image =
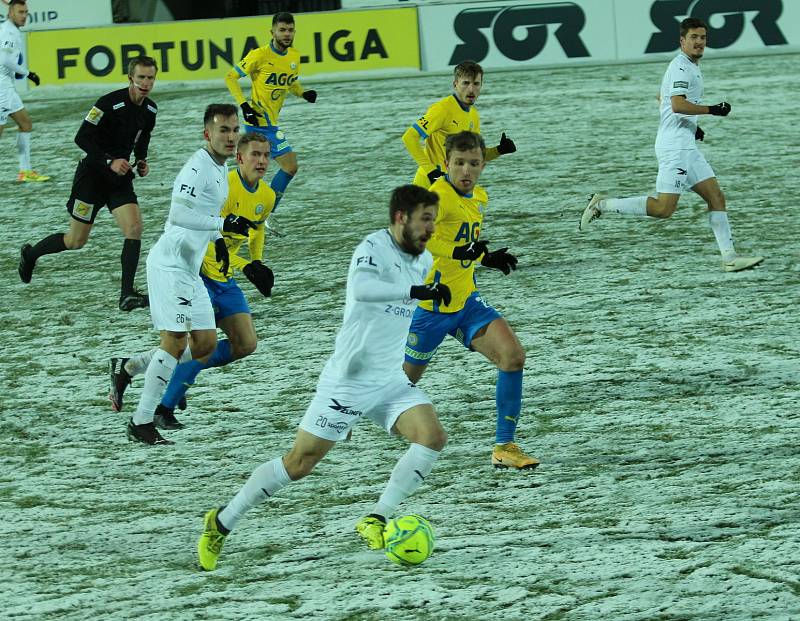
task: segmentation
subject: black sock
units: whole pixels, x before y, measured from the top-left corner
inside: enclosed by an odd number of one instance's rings
[[[123,246],[121,256],[122,273],[121,282],[121,289],[122,295],[132,292],[134,288],[134,280],[139,260],[141,244],[140,240],[131,239],[125,238]]]
[[[67,250],[64,241],[64,233],[55,233],[41,240],[30,249],[28,257],[35,261],[42,256],[55,253],[59,253]]]

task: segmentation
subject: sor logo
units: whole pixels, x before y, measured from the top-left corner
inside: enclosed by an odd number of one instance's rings
[[[652,4],[650,12],[652,23],[661,30],[652,35],[644,53],[669,52],[679,48],[678,35],[680,22],[685,17],[699,18],[709,24],[708,35],[709,48],[725,48],[736,42],[744,31],[746,17],[745,12],[755,13],[752,24],[765,45],[786,45],[787,41],[776,23],[783,11],[783,0],[657,0]],[[713,15],[725,16],[721,28],[714,28],[711,24]]]
[[[571,3],[467,9],[459,13],[454,20],[454,30],[463,43],[457,45],[449,61],[450,66],[469,59],[481,62],[489,53],[489,44],[481,29],[491,27],[493,39],[498,51],[511,60],[526,61],[536,57],[544,48],[547,41],[547,24],[558,24],[555,36],[568,58],[591,56],[579,35],[586,22],[585,14],[579,5]],[[513,36],[514,30],[523,27],[526,31],[526,37],[520,40]]]

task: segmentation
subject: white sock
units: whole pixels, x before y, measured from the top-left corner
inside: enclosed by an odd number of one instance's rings
[[[178,363],[177,359],[165,351],[159,348],[155,352],[145,372],[144,385],[138,406],[133,416],[134,424],[139,425],[152,422],[154,418],[154,414],[174,370]]]
[[[31,170],[30,157],[30,141],[31,139],[30,132],[26,132],[18,131],[17,140],[17,146],[20,170]]]
[[[246,512],[275,494],[288,485],[291,481],[283,463],[283,457],[278,457],[257,467],[252,473],[248,480],[234,497],[217,516],[220,523],[229,530],[233,529]]]
[[[735,255],[735,250],[731,231],[727,213],[726,211],[709,211],[709,223],[715,236],[720,252],[723,258],[727,258]]]
[[[611,198],[602,200],[598,203],[598,207],[603,214],[612,213],[616,213],[622,215],[647,216],[647,203],[648,195],[628,198]]]
[[[424,479],[431,471],[440,453],[434,450],[412,442],[405,454],[399,459],[382,494],[371,513],[383,516],[388,519],[393,515],[399,505],[415,491],[422,483]]]
[[[158,348],[154,348],[148,351],[133,355],[126,363],[124,367],[126,372],[132,377],[139,375],[146,370]],[[184,350],[178,362],[181,363],[186,362],[192,359],[191,349],[187,346]]]

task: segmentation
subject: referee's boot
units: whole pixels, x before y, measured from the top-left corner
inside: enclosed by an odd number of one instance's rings
[[[538,459],[525,453],[515,442],[508,442],[507,443],[495,445],[492,455],[492,463],[496,469],[505,469],[528,470],[536,468],[540,463]]]
[[[150,445],[173,445],[174,442],[163,438],[155,427],[153,422],[138,425],[134,423],[131,417],[127,425],[126,435],[130,441],[139,442]]]
[[[27,283],[31,281],[33,271],[34,271],[36,261],[30,257],[30,252],[33,247],[29,244],[24,244],[20,250],[20,257],[18,267],[18,272],[22,282]]]
[[[174,416],[174,409],[173,409],[160,404],[156,408],[153,421],[156,427],[165,430],[174,430],[181,429],[185,426]]]
[[[135,289],[131,291],[122,293],[119,300],[119,309],[123,311],[130,311],[137,308],[145,308],[149,307],[149,296]]]

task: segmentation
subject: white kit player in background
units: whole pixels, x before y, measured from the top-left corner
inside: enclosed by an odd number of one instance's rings
[[[32,122],[15,87],[15,80],[17,76],[21,78],[26,77],[37,86],[41,83],[37,74],[29,70],[23,54],[21,28],[25,25],[28,14],[28,8],[25,0],[10,0],[7,19],[0,24],[0,136],[10,116],[18,126],[17,145],[19,164],[18,182],[31,182],[46,181],[50,178],[31,169],[30,149]]]
[[[233,104],[211,104],[206,109],[204,117],[204,135],[207,145],[196,151],[180,171],[174,183],[170,209],[164,232],[147,256],[147,275],[151,316],[155,328],[160,331],[160,344],[146,370],[143,391],[136,411],[127,426],[128,439],[154,445],[174,444],[161,436],[153,422],[156,408],[179,360],[197,359],[204,362],[216,346],[216,326],[214,313],[207,290],[200,276],[200,268],[209,243],[214,241],[218,260],[223,262],[223,272],[227,272],[229,257],[221,232],[227,230],[244,236],[256,224],[240,216],[230,215],[223,219],[219,214],[228,193],[226,160],[235,153],[239,135],[238,109]]]
[[[382,549],[384,545],[384,526],[401,502],[413,493],[431,471],[446,441],[446,434],[427,395],[408,380],[402,368],[407,333],[418,300],[431,299],[447,305],[451,298],[449,289],[441,283],[423,284],[434,260],[425,247],[433,232],[438,205],[438,196],[418,186],[406,185],[395,189],[390,200],[390,227],[366,237],[357,247],[350,262],[343,322],[336,339],[335,350],[323,369],[313,398],[301,422],[292,449],[285,455],[266,462],[254,470],[246,483],[225,507],[212,509],[206,513],[203,532],[197,546],[200,566],[207,571],[214,570],[225,538],[247,511],[274,495],[285,486],[306,476],[337,442],[346,439],[359,418],[368,418],[388,432],[402,436],[411,444],[397,463],[383,492],[371,513],[357,523],[356,530],[371,549]]]
[[[714,172],[696,145],[696,140],[702,141],[705,134],[698,124],[698,115],[708,114],[725,117],[731,112],[731,105],[725,102],[709,106],[700,104],[704,90],[703,78],[699,67],[706,45],[707,24],[696,18],[686,18],[680,25],[680,52],[671,62],[663,78],[659,97],[660,105],[660,122],[655,145],[659,168],[656,185],[658,197],[606,198],[600,194],[593,194],[582,214],[579,229],[584,232],[589,224],[603,215],[611,213],[644,217],[668,218],[675,212],[681,194],[689,188],[697,193],[708,205],[710,225],[714,233],[722,258],[723,270],[733,272],[752,268],[763,261],[763,257],[736,255],[724,197]]]

